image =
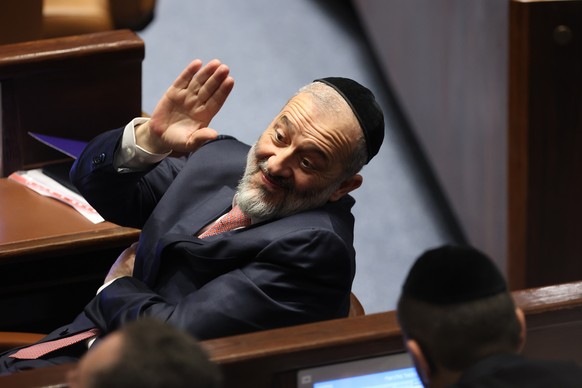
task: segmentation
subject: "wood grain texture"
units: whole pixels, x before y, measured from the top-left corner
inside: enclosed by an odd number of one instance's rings
[[[72,208],[51,198],[46,198],[11,180],[0,179],[0,310],[2,314],[0,330],[47,332],[71,320],[95,294],[111,265],[120,252],[139,238],[139,230],[120,226],[106,222],[94,224],[87,220]]]
[[[144,55],[143,41],[133,32],[126,30],[118,30],[100,33],[34,41],[0,46],[0,132],[2,136],[2,173],[4,177],[17,170],[33,168],[46,163],[63,160],[63,155],[27,136],[29,131],[87,141],[104,131],[122,126],[134,117],[141,116],[141,65]]]
[[[515,288],[532,287],[582,279],[582,229],[579,224],[582,217],[582,154],[580,150],[582,140],[582,1],[549,1],[545,2],[511,2],[511,46],[510,83],[509,87],[510,105],[508,130],[510,158],[508,167],[509,175],[509,251],[511,259],[509,270],[510,282]]]
[[[209,353],[212,360],[220,365],[225,373],[225,387],[254,388],[294,388],[297,370],[364,358],[403,352],[404,348],[395,312],[391,311],[353,318],[346,318],[203,341],[203,345]],[[582,282],[571,283],[513,292],[516,302],[525,312],[528,325],[528,343],[524,351],[527,356],[545,359],[572,359],[582,362],[582,350],[575,340],[582,335]],[[35,370],[0,378],[0,386],[26,388],[63,382],[66,371],[73,365],[66,365],[52,368]]]

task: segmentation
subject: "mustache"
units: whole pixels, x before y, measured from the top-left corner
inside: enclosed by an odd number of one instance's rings
[[[273,175],[269,172],[267,164],[267,160],[257,161],[257,170],[260,170],[267,178],[283,188],[292,192],[294,189],[291,179]]]

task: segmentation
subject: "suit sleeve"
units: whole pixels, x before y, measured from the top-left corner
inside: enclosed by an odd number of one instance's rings
[[[350,256],[344,242],[331,231],[316,231],[294,233],[272,243],[248,264],[219,276],[173,303],[162,297],[137,279],[129,277],[119,279],[104,290],[87,306],[85,312],[98,326],[107,331],[115,330],[126,322],[136,319],[141,316],[152,316],[166,321],[189,332],[200,339],[205,339],[341,317],[347,315],[350,289],[353,274]]]
[[[124,173],[118,173],[113,165],[115,153],[119,146],[124,128],[115,130],[106,132],[98,136],[88,144],[80,156],[75,162],[70,173],[71,180],[88,202],[107,220],[121,225],[141,228],[151,213],[161,197],[185,163],[185,158],[167,158],[147,171]]]

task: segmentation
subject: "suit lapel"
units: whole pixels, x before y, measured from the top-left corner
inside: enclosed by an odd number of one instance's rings
[[[142,280],[150,286],[154,283],[160,263],[160,254],[164,247],[171,242],[172,238],[166,238],[166,236],[182,236],[186,239],[195,238],[194,236],[199,230],[225,213],[230,209],[235,192],[232,188],[224,186],[218,192],[202,201],[198,201],[183,209],[174,217],[166,219],[160,220],[153,225],[146,225],[140,237],[140,244],[136,259],[136,267],[134,271],[134,276]]]

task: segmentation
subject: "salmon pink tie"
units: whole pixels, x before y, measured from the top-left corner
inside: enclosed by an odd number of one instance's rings
[[[204,232],[197,237],[203,238],[216,235],[227,231],[242,227],[249,226],[251,223],[251,219],[242,212],[238,206],[235,206],[232,210],[219,219],[213,224]]]
[[[93,337],[99,334],[99,329],[93,327],[93,329],[76,334],[68,337],[36,344],[23,348],[14,353],[9,357],[20,359],[36,359],[51,352]]]

